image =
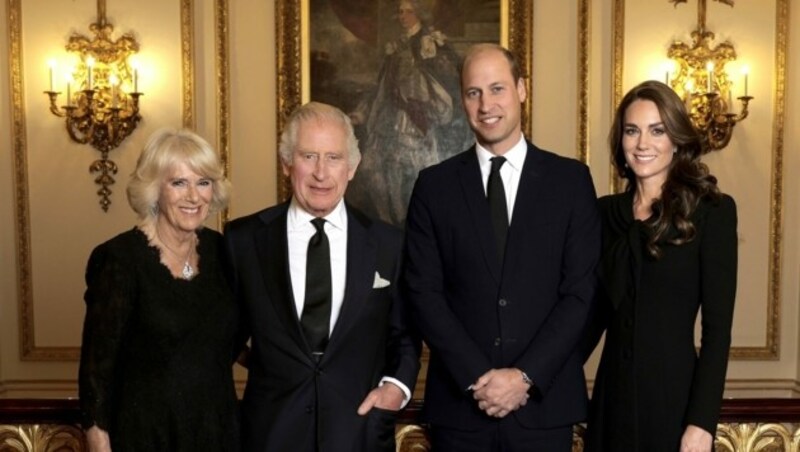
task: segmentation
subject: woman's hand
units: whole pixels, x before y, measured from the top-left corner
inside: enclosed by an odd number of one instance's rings
[[[711,452],[713,447],[713,436],[705,430],[699,427],[692,425],[688,425],[681,439],[680,452]]]
[[[89,452],[111,452],[110,440],[107,432],[101,429],[96,425],[86,430],[86,436]]]

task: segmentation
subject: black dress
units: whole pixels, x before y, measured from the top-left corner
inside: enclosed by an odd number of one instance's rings
[[[132,451],[225,451],[237,449],[236,395],[232,375],[233,341],[238,315],[221,268],[222,241],[220,233],[204,228],[198,232],[199,274],[190,281],[175,278],[161,262],[159,250],[149,245],[144,233],[134,227],[94,249],[87,265],[85,299],[87,308],[84,325],[79,380],[80,400],[84,429],[96,425],[109,432],[113,452]]]
[[[646,231],[643,223],[633,219],[633,193],[625,193],[601,198],[600,203],[603,225],[603,253],[600,264],[600,300],[590,343],[595,344],[603,330],[607,328],[605,344],[593,391],[586,438],[586,451],[615,451],[677,452],[683,432],[689,423],[715,434],[726,373],[736,286],[737,264],[736,208],[733,199],[725,195],[718,201],[703,199],[691,218],[698,232],[694,240],[681,246],[662,244],[663,256],[657,261],[646,252]],[[694,330],[698,309],[702,315],[702,337],[699,355],[695,349]]]

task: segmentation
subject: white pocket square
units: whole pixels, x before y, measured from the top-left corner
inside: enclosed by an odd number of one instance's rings
[[[378,272],[376,270],[373,285],[373,289],[378,289],[387,287],[390,285],[390,281],[382,278]]]

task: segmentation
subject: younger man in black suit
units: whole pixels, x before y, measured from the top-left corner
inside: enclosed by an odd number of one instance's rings
[[[349,118],[333,106],[311,102],[293,112],[282,135],[279,152],[284,173],[292,180],[292,200],[229,223],[225,233],[233,289],[242,309],[242,340],[250,339],[252,348],[248,358],[249,375],[242,403],[243,451],[356,452],[394,451],[394,430],[396,415],[411,396],[419,368],[419,342],[409,334],[403,302],[398,293],[402,240],[402,232],[384,223],[368,218],[342,200],[361,158]]]
[[[587,166],[540,149],[525,139],[521,129],[521,105],[528,93],[512,53],[498,45],[482,44],[469,49],[462,70],[462,103],[477,140],[475,147],[420,172],[408,209],[406,265],[403,284],[415,320],[432,353],[426,383],[424,418],[430,423],[433,450],[469,452],[514,451],[570,451],[573,424],[585,419],[587,400],[582,357],[576,348],[590,312],[596,283],[593,271],[600,252],[600,225],[594,188]]]

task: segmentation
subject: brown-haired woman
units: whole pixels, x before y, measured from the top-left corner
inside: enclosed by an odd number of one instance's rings
[[[725,381],[737,277],[737,217],[734,199],[718,191],[717,180],[700,161],[702,140],[693,127],[682,100],[665,84],[649,80],[629,90],[616,111],[609,139],[614,168],[628,183],[623,193],[602,197],[600,202],[603,224],[603,253],[600,265],[599,309],[589,336],[589,353],[596,344],[603,330],[607,333],[593,392],[586,441],[586,451],[712,451]],[[695,349],[694,328],[698,311],[702,312],[702,339],[698,354]]]

